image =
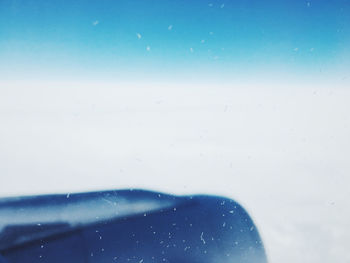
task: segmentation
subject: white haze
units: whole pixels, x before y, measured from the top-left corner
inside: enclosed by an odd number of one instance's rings
[[[350,166],[350,93],[348,89],[336,85],[312,86],[255,84],[218,86],[208,85],[95,85],[46,85],[38,86],[30,85],[4,86],[0,88],[0,196],[35,194],[77,192],[104,189],[143,188],[177,194],[207,193],[230,197],[242,203],[252,216],[258,226],[263,238],[271,263],[319,262],[350,262],[348,248],[350,243],[349,180]]]

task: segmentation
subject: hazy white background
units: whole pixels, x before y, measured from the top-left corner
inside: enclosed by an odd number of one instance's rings
[[[178,194],[208,193],[231,197],[242,203],[252,216],[260,229],[271,263],[290,262],[350,262],[350,213],[349,209],[350,137],[350,90],[336,83],[312,84],[288,83],[255,82],[225,85],[205,84],[192,85],[155,83],[151,84],[40,84],[3,84],[0,89],[0,196],[72,192],[104,189],[143,188]]]

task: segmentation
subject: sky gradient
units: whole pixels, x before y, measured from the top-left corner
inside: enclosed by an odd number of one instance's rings
[[[72,1],[14,0],[2,0],[0,4],[0,67],[2,78],[7,80],[20,79],[56,81],[64,79],[77,81],[92,80],[127,81],[136,79],[141,81],[159,79],[166,81],[178,78],[189,78],[204,79],[210,75],[230,81],[233,76],[259,74],[267,76],[276,74],[292,74],[298,77],[311,75],[318,78],[320,73],[342,78],[346,73],[345,67],[349,65],[350,27],[350,6],[348,0],[324,1],[275,1],[239,0],[187,1],[153,0],[149,1],[133,0]]]

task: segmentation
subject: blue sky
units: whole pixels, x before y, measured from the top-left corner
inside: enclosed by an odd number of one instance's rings
[[[346,0],[324,1],[276,1],[238,0],[186,1],[154,0],[150,1],[132,0],[73,1],[13,0],[1,0],[0,5],[0,68],[6,78],[26,77],[54,79],[59,78],[80,79],[94,76],[97,80],[107,78],[114,80],[138,76],[142,79],[149,75],[151,79],[161,75],[166,79],[172,76],[187,76],[193,74],[200,79],[209,74],[231,76],[235,74],[249,74],[258,72],[267,75],[277,71],[306,75],[317,74],[321,71],[344,75],[347,62],[350,58],[349,50],[350,42],[350,3]]]

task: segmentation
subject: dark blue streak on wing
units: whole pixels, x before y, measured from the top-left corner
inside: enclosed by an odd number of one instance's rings
[[[129,217],[174,206],[183,200],[178,197],[167,195],[161,195],[157,193],[147,191],[131,190],[121,190],[119,191],[110,191],[74,194],[37,196],[10,198],[0,199],[0,250],[19,245],[25,242],[33,241],[37,239],[72,230],[76,228],[102,221],[125,217]]]

